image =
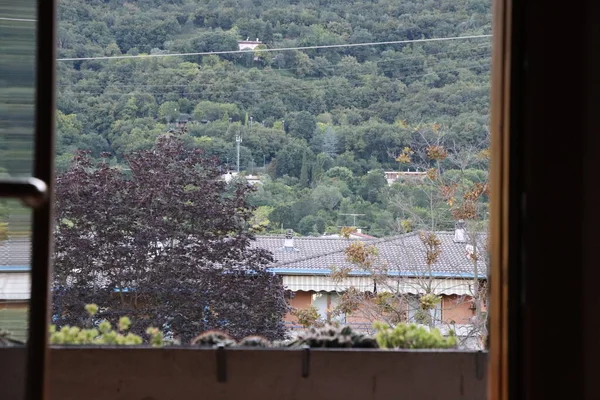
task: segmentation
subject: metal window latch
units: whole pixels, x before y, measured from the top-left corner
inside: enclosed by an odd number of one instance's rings
[[[223,345],[219,345],[216,349],[216,364],[217,382],[226,382],[227,378],[227,374],[226,357],[225,348]]]
[[[21,200],[26,205],[32,208],[37,208],[45,204],[48,199],[48,188],[45,182],[37,178],[30,177],[27,178],[0,179],[0,198],[16,198]]]
[[[485,355],[483,351],[478,351],[475,355],[475,365],[476,379],[479,380],[483,380],[484,378],[486,365],[485,360]]]
[[[309,347],[305,347],[302,351],[302,377],[306,378],[309,376],[310,356],[310,349]]]

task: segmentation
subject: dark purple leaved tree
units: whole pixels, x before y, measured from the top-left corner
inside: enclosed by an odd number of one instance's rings
[[[107,162],[94,163],[85,152],[77,155],[68,171],[58,176],[56,187],[56,220],[53,295],[54,322],[58,325],[85,323],[84,304],[96,302],[100,307],[99,317],[114,321],[125,314],[133,319],[133,332],[141,333],[150,325],[174,332],[185,343],[200,332],[210,329],[222,329],[237,339],[250,334],[260,334],[271,340],[281,339],[285,332],[283,317],[288,310],[281,278],[266,270],[273,256],[265,250],[250,247],[253,235],[248,230],[252,209],[245,199],[252,187],[239,183],[227,184],[220,179],[220,168],[215,160],[204,157],[201,151],[186,149],[179,138],[161,137],[152,151],[139,151],[125,158],[129,169],[112,168]]]

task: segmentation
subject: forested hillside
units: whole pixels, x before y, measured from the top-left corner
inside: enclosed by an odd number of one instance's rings
[[[188,146],[202,148],[231,168],[235,167],[237,133],[242,135],[240,166],[246,172],[267,176],[250,201],[258,207],[254,223],[269,233],[288,227],[302,234],[321,234],[354,222],[342,214],[360,213],[356,223],[368,233],[382,237],[424,225],[437,229],[453,227],[449,187],[458,193],[463,182],[469,187],[487,180],[486,154],[489,112],[490,38],[235,54],[58,61],[57,167],[64,170],[76,149],[90,149],[94,158],[111,152],[117,164],[131,151],[152,148],[158,136],[175,129],[177,119],[190,118],[184,138]],[[268,49],[356,43],[368,43],[491,34],[490,0],[377,0],[367,1],[327,0],[146,0],[140,1],[60,0],[59,5],[58,58],[88,58],[109,56],[238,50],[238,40],[261,40]],[[382,170],[427,170],[433,168],[451,184],[401,183],[388,186]],[[444,150],[444,157],[431,155],[433,144]]]

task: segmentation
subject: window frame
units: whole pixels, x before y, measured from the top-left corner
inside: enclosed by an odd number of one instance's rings
[[[509,227],[514,227],[509,218],[509,208],[514,207],[514,192],[509,192],[509,176],[514,176],[510,161],[511,142],[509,137],[511,106],[509,101],[511,74],[511,45],[512,0],[494,0],[493,7],[494,34],[492,80],[492,150],[491,183],[494,196],[491,202],[490,226],[492,261],[491,297],[490,334],[489,391],[490,399],[508,399],[508,323],[510,306],[507,295],[516,287],[507,285],[509,255],[514,258],[514,253],[509,253],[509,241],[513,241],[513,235],[508,236]],[[34,211],[34,219],[30,321],[31,335],[28,343],[27,374],[27,399],[46,398],[57,389],[48,385],[47,371],[52,379],[57,376],[54,371],[70,362],[78,361],[70,373],[101,372],[98,381],[105,377],[118,378],[108,370],[99,371],[94,364],[117,354],[128,357],[152,351],[163,363],[176,360],[176,354],[187,353],[190,349],[124,349],[54,348],[47,350],[48,295],[50,270],[48,261],[51,250],[51,200]],[[38,14],[44,18],[38,18],[36,124],[36,162],[34,176],[45,182],[52,194],[53,172],[54,126],[55,38],[56,0],[37,0]],[[380,358],[380,370],[392,367],[389,351],[348,351],[347,354],[354,354],[354,361],[349,364],[361,371],[365,359]],[[486,352],[468,352],[458,352],[466,358],[460,363],[472,363],[471,376],[462,376],[469,383],[469,379],[484,380]],[[431,370],[435,370],[436,358],[441,359],[453,352],[414,351],[392,353],[399,358],[421,357]],[[24,349],[0,349],[0,365],[0,371],[6,371],[24,361]],[[263,351],[235,349],[226,351],[251,360]],[[308,352],[265,350],[271,353],[283,352],[296,361]],[[320,352],[318,358],[326,360],[330,353],[333,358],[343,351]],[[149,376],[138,380],[140,390],[153,379]],[[417,380],[411,388],[417,390],[416,385],[428,385],[432,383]],[[213,350],[195,350],[198,354],[217,353]],[[323,382],[314,382],[313,389],[315,394]],[[52,363],[48,364],[48,352],[54,355]],[[460,380],[462,391],[466,381]],[[323,375],[323,381],[333,377]],[[64,384],[56,390],[65,390]]]
[[[27,344],[27,358],[25,399],[30,400],[47,398],[48,388],[48,323],[50,316],[50,292],[49,283],[51,275],[52,229],[52,213],[54,177],[55,109],[56,33],[56,0],[37,0],[36,66],[35,128],[34,161],[33,176],[46,184],[47,191],[45,201],[33,209],[32,227],[31,290],[29,313],[29,338]]]
[[[492,207],[496,220],[491,232],[499,234],[492,243],[492,282],[490,346],[489,399],[496,400],[514,398],[598,398],[596,360],[600,352],[597,335],[600,324],[597,315],[600,293],[596,288],[600,273],[597,260],[597,227],[600,219],[594,190],[600,182],[597,172],[597,151],[600,147],[597,132],[597,112],[600,101],[598,86],[598,42],[600,35],[595,22],[600,14],[599,3],[591,1],[535,5],[531,2],[496,0],[494,11],[494,41],[503,45],[494,47],[492,85],[492,120],[496,135],[493,145],[501,157],[492,160],[493,188],[496,194]],[[552,48],[562,40],[556,29],[558,25],[574,39],[565,57],[557,58]],[[569,288],[568,297],[549,306],[549,301],[559,288]],[[557,157],[557,143],[569,144],[564,156]],[[562,325],[559,316],[568,316],[568,324]],[[565,212],[557,211],[557,204],[567,207]]]
[[[488,396],[488,400],[505,400],[509,399],[508,392],[508,296],[509,289],[507,276],[509,263],[508,250],[509,215],[510,131],[510,88],[509,84],[511,76],[511,36],[512,0],[493,0],[492,16],[493,20],[492,31],[494,32],[492,50],[491,95],[491,137],[490,190],[495,195],[490,197],[490,272],[488,279],[490,290],[488,313],[489,333]]]
[[[27,357],[6,370],[7,381],[2,385],[11,387],[10,391],[16,391],[28,400],[44,398],[47,391],[47,381],[46,376],[48,361],[47,355],[49,295],[50,259],[52,240],[51,218],[52,210],[52,189],[54,181],[54,162],[55,54],[55,0],[36,0],[35,4],[37,17],[35,21],[25,20],[26,23],[32,22],[36,24],[35,41],[35,85],[32,177],[26,178],[14,178],[0,180],[0,197],[18,199],[32,209],[32,230],[31,237],[32,247],[30,277],[31,286],[28,311],[28,337],[26,349],[15,349],[1,348],[0,355],[11,361],[15,352],[26,350],[23,355]]]

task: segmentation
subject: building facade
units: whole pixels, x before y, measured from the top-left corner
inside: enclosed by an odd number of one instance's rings
[[[442,329],[468,330],[476,325],[477,311],[473,298],[480,297],[480,313],[488,312],[484,290],[487,279],[487,264],[484,256],[486,234],[473,239],[459,230],[451,232],[434,232],[435,236],[439,242],[437,259],[434,263],[427,264],[428,249],[423,241],[423,237],[417,232],[380,239],[329,237],[296,237],[287,240],[280,236],[259,236],[253,245],[270,250],[276,260],[271,270],[282,276],[284,285],[295,294],[290,303],[294,309],[306,309],[312,306],[316,308],[322,321],[341,322],[371,332],[372,321],[385,317],[374,314],[375,307],[370,307],[369,299],[375,299],[374,294],[387,292],[403,300],[405,312],[404,322],[418,322],[419,297],[429,293],[439,296],[440,302],[430,311],[432,324]],[[381,280],[381,271],[374,286],[374,274],[358,267],[347,260],[345,248],[358,241],[377,249],[377,262],[384,269],[387,279]],[[357,311],[341,315],[332,313],[341,298],[351,288],[365,294],[365,299]],[[298,319],[292,314],[287,314],[286,321],[293,330],[299,328]],[[347,276],[343,279],[335,279],[331,273],[337,270],[347,270]],[[472,254],[474,247],[481,256],[475,259]]]

